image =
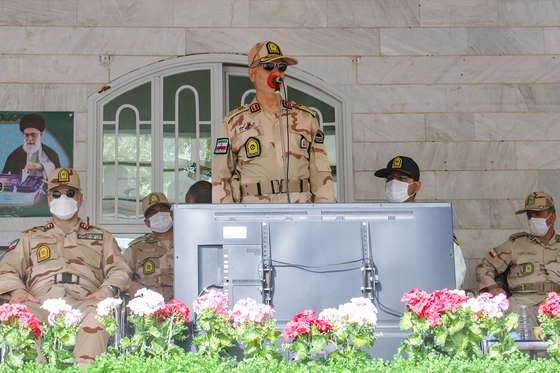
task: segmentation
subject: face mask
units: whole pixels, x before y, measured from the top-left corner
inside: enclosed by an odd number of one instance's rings
[[[407,182],[399,181],[394,179],[386,183],[385,192],[387,197],[390,202],[403,202],[407,200],[410,196],[408,193],[408,187],[412,184],[405,183]]]
[[[153,232],[160,233],[164,233],[168,231],[172,228],[173,224],[173,220],[172,220],[170,212],[159,212],[153,216],[149,218],[151,229]]]
[[[62,220],[68,220],[72,218],[78,210],[78,201],[73,198],[69,198],[64,194],[57,199],[53,199],[50,203],[50,211],[53,215]]]
[[[530,233],[538,237],[541,237],[545,235],[548,231],[550,226],[546,223],[547,218],[531,218],[528,222],[529,229]]]

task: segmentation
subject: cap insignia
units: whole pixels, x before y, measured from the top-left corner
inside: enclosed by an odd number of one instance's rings
[[[267,49],[269,54],[280,54],[280,51],[277,45],[273,42],[269,42],[268,44],[267,42]]]
[[[158,196],[159,195],[153,194],[152,194],[149,199],[149,203],[150,205],[160,202],[160,200]]]
[[[402,167],[402,158],[398,157],[397,157],[393,160],[392,167],[390,168],[397,169]]]
[[[69,172],[65,169],[63,169],[59,171],[58,176],[58,181],[61,182],[69,182]]]

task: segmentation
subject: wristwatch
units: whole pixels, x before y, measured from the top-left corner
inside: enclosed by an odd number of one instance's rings
[[[117,287],[111,285],[107,285],[108,288],[113,292],[113,296],[116,296],[118,294],[119,290]]]

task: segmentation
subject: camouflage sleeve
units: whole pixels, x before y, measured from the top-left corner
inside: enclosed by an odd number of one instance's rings
[[[123,255],[125,261],[131,270],[134,275],[135,269],[135,261],[133,255],[133,247],[131,246],[129,246]]]
[[[26,286],[22,280],[26,275],[26,271],[27,267],[30,262],[29,253],[30,253],[28,236],[22,233],[17,240],[11,243],[6,253],[0,263],[0,294],[5,295],[16,289],[26,288]]]
[[[104,237],[103,248],[103,272],[105,276],[104,280],[101,286],[111,285],[117,287],[121,292],[127,290],[131,281],[132,272],[121,253],[120,249],[110,232],[105,231],[103,237]]]
[[[312,140],[310,148],[309,167],[311,193],[312,193],[314,202],[336,202],[334,191],[334,186],[325,143],[324,145],[325,137],[320,129],[317,120],[313,117],[312,124]]]
[[[234,173],[237,160],[237,156],[232,149],[231,138],[228,128],[228,124],[224,121],[214,152],[214,164],[212,174],[213,183],[212,184],[212,203],[234,203],[231,187],[231,181]]]
[[[478,291],[496,284],[495,278],[507,270],[512,261],[511,241],[507,241],[501,245],[491,250],[485,256],[481,262],[476,268],[476,275],[478,286]]]

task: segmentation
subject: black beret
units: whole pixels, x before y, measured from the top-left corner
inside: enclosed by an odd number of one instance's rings
[[[42,132],[45,130],[45,123],[44,118],[37,114],[26,114],[21,118],[20,123],[20,131],[22,132],[27,128],[34,128]]]

